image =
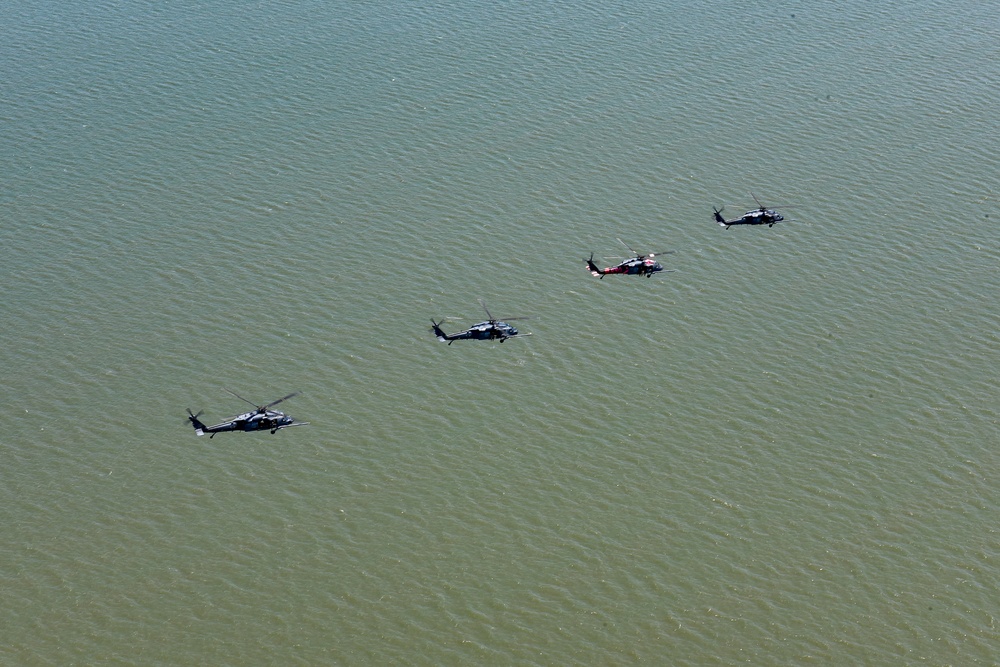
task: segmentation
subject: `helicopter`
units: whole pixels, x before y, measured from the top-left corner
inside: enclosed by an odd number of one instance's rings
[[[264,405],[257,405],[233,392],[227,389],[225,390],[241,400],[254,406],[255,410],[232,417],[228,420],[212,426],[207,426],[199,420],[203,410],[195,414],[188,409],[188,419],[195,429],[196,435],[201,436],[209,432],[211,440],[217,433],[229,431],[242,431],[247,432],[261,430],[269,430],[273,434],[282,429],[294,426],[308,425],[308,422],[297,422],[291,417],[282,412],[269,409],[290,398],[296,396],[301,392],[295,392]]]
[[[485,340],[497,340],[501,343],[508,339],[519,335],[524,336],[532,334],[528,333],[521,334],[516,328],[504,321],[497,320],[492,316],[483,300],[479,298],[479,303],[484,309],[489,319],[484,322],[479,323],[462,332],[453,334],[447,334],[439,327],[442,322],[436,322],[432,319],[432,331],[440,342],[446,342],[450,345],[453,341],[466,339]],[[506,320],[513,320],[528,319],[524,317],[513,317]]]
[[[604,275],[615,274],[637,275],[650,277],[655,273],[664,270],[662,266],[652,258],[658,255],[670,254],[674,251],[659,253],[640,254],[619,238],[618,241],[637,256],[624,260],[615,266],[601,269],[593,262],[593,254],[585,261],[588,269],[593,276],[603,279]],[[672,273],[673,270],[666,270]]]
[[[713,206],[715,222],[727,229],[733,225],[766,225],[771,226],[786,219],[774,209],[769,209],[763,205],[751,191],[751,195],[760,208],[754,210],[748,211],[741,216],[727,221],[721,214],[723,209],[715,209]]]

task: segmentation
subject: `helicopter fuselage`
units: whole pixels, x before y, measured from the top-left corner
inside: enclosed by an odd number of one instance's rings
[[[228,424],[232,425],[234,430],[250,431],[276,428],[291,425],[294,421],[291,417],[281,412],[268,410],[263,413],[257,412],[251,412],[245,413],[233,418]]]
[[[254,411],[241,414],[221,423],[209,427],[193,419],[197,435],[209,434],[214,437],[215,433],[234,431],[250,432],[261,430],[268,430],[274,433],[282,429],[295,425],[304,425],[304,422],[297,422],[291,417],[279,411],[268,410],[264,411]]]
[[[766,209],[764,210],[755,210],[746,212],[740,219],[741,224],[760,225],[772,225],[783,220],[783,216],[773,210]]]
[[[663,267],[653,259],[646,258],[640,260],[638,259],[627,261],[613,267],[605,268],[604,274],[648,275],[664,270]]]

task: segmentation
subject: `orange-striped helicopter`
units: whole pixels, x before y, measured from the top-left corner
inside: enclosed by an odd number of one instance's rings
[[[655,273],[665,270],[662,265],[655,261],[654,257],[665,254],[672,254],[674,251],[669,251],[657,253],[640,254],[619,238],[617,240],[634,253],[635,257],[627,259],[612,267],[601,269],[593,262],[593,254],[585,261],[587,268],[593,276],[603,279],[604,276],[613,274],[636,275],[650,277]],[[666,270],[672,273],[673,270]]]

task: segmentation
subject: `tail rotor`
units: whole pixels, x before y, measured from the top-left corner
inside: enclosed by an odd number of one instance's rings
[[[444,322],[444,319],[436,323],[432,318],[431,320],[432,326],[431,331],[437,338],[441,342],[452,342],[447,340],[447,334],[440,328],[440,324]]]
[[[200,411],[196,414],[189,409],[187,409],[188,419],[196,431],[196,435],[200,436],[203,435],[206,427],[199,419],[204,411]]]
[[[589,259],[585,260],[588,270],[595,276],[603,279],[604,275],[600,268],[593,261],[594,254],[592,252]]]
[[[720,209],[713,206],[714,216],[716,223],[728,229],[729,225],[725,219],[721,214],[724,209],[724,207]]]

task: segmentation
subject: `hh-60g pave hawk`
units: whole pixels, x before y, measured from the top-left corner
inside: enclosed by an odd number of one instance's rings
[[[267,404],[259,406],[227,389],[226,390],[241,400],[254,406],[255,410],[232,417],[228,420],[212,426],[207,426],[198,419],[203,411],[194,414],[188,409],[188,419],[195,429],[196,435],[201,436],[208,432],[212,439],[216,433],[231,431],[240,431],[247,432],[261,430],[270,430],[272,435],[279,430],[295,426],[307,425],[309,422],[297,422],[291,417],[282,412],[269,409],[282,402],[299,394],[295,392]]]
[[[508,339],[519,335],[524,336],[532,334],[528,333],[521,334],[516,328],[504,321],[493,318],[484,302],[480,298],[479,302],[486,312],[489,320],[474,325],[463,332],[452,334],[447,334],[439,327],[442,322],[436,322],[432,319],[432,331],[440,342],[446,342],[450,345],[453,341],[466,339],[483,340],[497,340],[501,343]],[[504,320],[514,320],[529,319],[524,317],[509,317]]]
[[[715,209],[713,206],[715,222],[727,229],[733,225],[766,225],[771,226],[786,219],[774,209],[769,209],[763,205],[751,191],[751,195],[759,206],[759,209],[748,211],[741,216],[727,221],[721,214],[724,209]]]
[[[653,259],[656,255],[670,254],[674,251],[658,253],[640,254],[619,238],[617,240],[637,256],[624,260],[615,266],[601,269],[593,261],[593,253],[589,259],[585,260],[587,268],[593,276],[603,279],[605,275],[615,274],[636,275],[650,277],[657,272],[664,271],[663,267]],[[617,258],[605,258],[609,259],[619,259]],[[666,270],[672,273],[673,270]]]

